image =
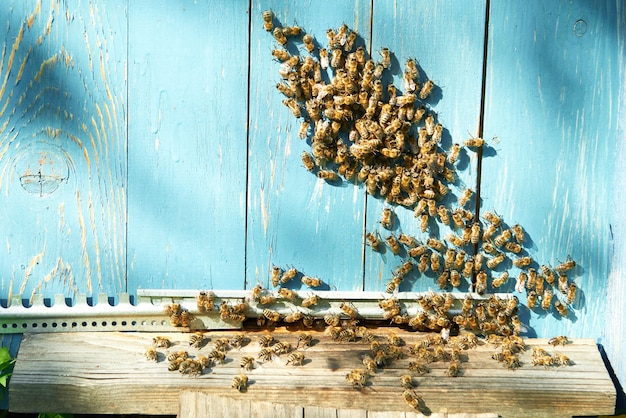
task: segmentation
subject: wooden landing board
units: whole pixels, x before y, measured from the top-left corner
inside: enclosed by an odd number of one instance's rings
[[[354,390],[344,379],[352,369],[363,367],[362,358],[369,353],[369,343],[337,343],[323,332],[312,332],[314,344],[303,351],[307,359],[301,367],[286,366],[286,355],[256,366],[249,374],[249,387],[244,394],[231,389],[232,378],[241,372],[239,364],[243,355],[257,357],[260,349],[258,340],[266,331],[245,331],[250,343],[239,349],[228,350],[225,364],[218,364],[196,378],[169,371],[166,356],[171,351],[188,350],[190,355],[209,354],[218,338],[235,336],[234,332],[207,332],[204,346],[199,349],[189,347],[188,334],[179,333],[167,334],[175,345],[168,349],[159,349],[159,362],[146,361],[144,354],[156,333],[133,333],[25,334],[10,383],[10,410],[17,412],[34,412],[44,410],[72,413],[178,414],[180,392],[191,390],[258,402],[283,403],[330,408],[414,412],[401,398],[400,376],[407,373],[411,356],[396,360],[373,375],[363,390]],[[492,359],[493,346],[484,343],[463,353],[460,376],[453,378],[446,375],[448,363],[436,362],[430,364],[430,373],[413,379],[430,413],[496,413],[506,416],[554,416],[557,410],[559,416],[612,414],[615,406],[615,390],[593,340],[577,340],[554,351],[545,339],[528,339],[529,347],[541,346],[552,353],[558,351],[570,357],[574,364],[568,367],[532,367],[530,349],[521,356],[522,368],[509,371]],[[399,330],[385,327],[371,330],[383,344],[389,332],[396,332],[407,342],[403,350],[424,338],[426,334]],[[297,333],[278,328],[272,333],[278,340],[297,345]]]

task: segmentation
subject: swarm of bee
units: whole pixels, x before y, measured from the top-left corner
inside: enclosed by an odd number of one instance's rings
[[[271,10],[263,13],[264,26],[280,45],[271,54],[280,64],[278,72],[281,78],[276,87],[285,97],[283,102],[300,122],[299,137],[310,142],[312,152],[304,151],[301,156],[303,165],[308,171],[329,182],[348,181],[365,185],[368,194],[386,200],[379,222],[383,230],[392,231],[396,228],[394,205],[413,210],[421,231],[430,235],[424,242],[407,234],[381,236],[378,231],[365,232],[365,242],[374,251],[380,252],[387,248],[394,255],[406,256],[384,289],[389,293],[397,291],[409,274],[433,275],[440,289],[459,288],[469,283],[473,291],[482,295],[490,290],[504,292],[514,290],[527,293],[528,308],[547,312],[553,308],[563,317],[567,317],[576,298],[577,285],[566,276],[577,264],[570,258],[553,268],[532,259],[524,249],[525,231],[520,224],[508,226],[496,212],[485,212],[480,219],[466,208],[475,195],[469,187],[461,190],[455,204],[449,204],[452,186],[456,184],[456,164],[464,147],[473,152],[486,145],[483,139],[473,137],[445,148],[442,139],[444,129],[428,106],[429,97],[436,85],[422,77],[415,59],[406,60],[403,72],[403,88],[384,81],[392,65],[392,53],[387,47],[378,51],[381,60],[374,60],[362,46],[357,46],[358,34],[344,24],[326,32],[327,47],[318,47],[313,37],[298,26],[284,27],[278,25]],[[275,265],[271,280],[274,286],[287,283],[292,275]],[[433,235],[433,223],[447,224],[452,230],[442,239]],[[286,48],[291,43],[302,42],[303,51],[292,55]],[[520,269],[516,278],[509,267]]]

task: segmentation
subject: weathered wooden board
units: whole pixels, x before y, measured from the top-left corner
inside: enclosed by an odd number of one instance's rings
[[[26,300],[39,293],[49,297],[59,292],[71,299],[77,291],[91,295],[102,291],[113,297],[125,289],[126,155],[125,73],[126,43],[126,22],[123,8],[108,8],[100,1],[77,4],[15,1],[3,4],[0,13],[2,31],[0,38],[0,203],[3,249],[0,258],[0,299],[4,305],[11,295],[21,295]]]
[[[444,127],[441,147],[448,152],[453,142],[459,143],[466,137],[468,131],[475,132],[479,121],[486,5],[483,1],[467,2],[458,1],[433,3],[425,7],[417,7],[413,1],[375,2],[373,12],[372,56],[379,61],[381,48],[386,47],[394,54],[391,70],[393,81],[399,90],[404,90],[403,75],[406,59],[413,58],[419,63],[420,84],[432,79],[436,86],[424,104]],[[415,218],[413,211],[401,206],[395,206],[395,224],[392,231],[385,230],[379,223],[382,211],[387,204],[381,199],[368,196],[366,231],[379,231],[382,238],[402,232],[416,237],[424,242],[430,237],[441,239],[450,231],[446,226],[431,219],[429,231],[421,233],[419,220]],[[407,257],[394,256],[388,249],[382,255],[373,251],[368,246],[366,250],[365,271],[365,291],[385,290],[385,284],[392,278],[392,273]],[[450,195],[439,203],[452,208],[456,207],[456,198],[464,188],[476,189],[476,154],[463,151],[457,164],[457,178],[454,184],[447,184],[451,190]],[[422,276],[415,270],[403,282],[400,289],[420,291],[436,288],[433,279],[439,275],[428,271]],[[454,27],[454,30],[440,30],[446,26]],[[473,199],[467,206],[471,211]],[[468,287],[465,283],[461,289],[466,291]],[[468,246],[467,250],[470,254],[473,250]]]
[[[292,25],[296,23],[313,36],[318,47],[327,46],[326,30],[345,23],[363,37],[360,43],[367,41],[371,19],[370,3],[361,1],[339,2],[330,1],[314,1],[304,7],[298,3],[286,1],[267,1],[255,2],[252,10],[250,64],[250,107],[248,199],[247,250],[247,284],[251,289],[258,283],[268,286],[268,278],[272,265],[293,266],[308,275],[322,278],[332,290],[363,290],[363,232],[365,201],[363,187],[356,187],[351,183],[329,184],[305,170],[300,157],[303,151],[310,151],[310,139],[302,140],[298,137],[301,119],[296,119],[288,108],[282,104],[283,97],[274,87],[281,79],[279,73],[280,63],[272,59],[271,50],[279,46],[270,33],[263,30],[262,11],[270,9],[275,12],[275,25]],[[308,55],[299,40],[288,43],[288,50],[293,54]]]
[[[610,265],[610,206],[607,200],[613,186],[616,125],[617,89],[619,78],[617,41],[622,36],[614,25],[616,6],[614,2],[572,3],[564,1],[547,5],[541,2],[518,4],[492,3],[490,12],[487,84],[484,135],[489,145],[484,154],[481,188],[482,210],[496,210],[508,224],[520,223],[526,230],[528,253],[536,260],[535,269],[544,264],[554,267],[571,256],[578,264],[568,273],[569,279],[580,288],[568,319],[562,319],[554,308],[546,313],[540,309],[529,312],[531,334],[542,336],[558,333],[595,338],[601,335]],[[564,299],[557,290],[554,298]]]
[[[145,288],[215,288],[242,289],[244,284],[246,202],[246,145],[248,46],[248,10],[246,2],[228,2],[209,4],[205,2],[175,1],[156,7],[150,2],[134,1],[128,5],[129,47],[129,149],[128,256],[129,262],[128,289]]]
[[[191,355],[208,354],[214,349],[218,338],[232,337],[238,333],[206,333],[204,345],[200,349],[190,348],[187,333],[167,334],[175,344],[168,349],[159,349],[159,361],[155,363],[144,359],[144,352],[155,334],[143,333],[25,334],[10,385],[11,409],[17,412],[48,410],[79,413],[131,413],[174,414],[179,412],[179,396],[182,391],[191,390],[257,401],[329,408],[411,412],[411,408],[401,398],[400,376],[406,373],[411,356],[397,360],[373,374],[363,390],[353,390],[344,377],[353,369],[363,367],[362,358],[369,353],[369,343],[336,343],[324,332],[309,331],[313,337],[313,346],[300,350],[307,356],[302,367],[286,365],[286,355],[258,364],[248,374],[249,386],[244,394],[230,388],[233,377],[241,372],[240,359],[245,355],[256,357],[260,350],[258,341],[267,331],[258,330],[243,333],[250,340],[242,348],[228,350],[224,364],[218,364],[195,378],[168,370],[167,353],[187,349]],[[495,349],[487,343],[463,352],[459,378],[447,377],[448,362],[429,363],[430,373],[413,377],[418,391],[431,413],[496,413],[507,416],[555,416],[555,410],[562,416],[612,413],[615,402],[615,389],[603,364],[594,341],[589,339],[575,340],[569,345],[553,349],[545,339],[527,340],[529,350],[521,355],[522,367],[516,370],[506,369],[490,358]],[[569,356],[574,364],[569,367],[532,367],[530,348],[537,346]],[[405,339],[405,353],[410,345],[423,340],[424,335],[390,328],[370,329],[383,344],[391,331]],[[297,345],[297,333],[277,328],[272,335],[280,341]]]

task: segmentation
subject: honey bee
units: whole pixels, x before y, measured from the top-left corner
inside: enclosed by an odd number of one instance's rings
[[[271,275],[270,279],[273,286],[276,287],[279,285],[281,277],[282,277],[283,273],[283,269],[277,266],[273,266],[272,268]]]
[[[389,48],[383,47],[380,52],[382,59],[381,63],[383,68],[385,69],[389,69],[391,65],[391,54]]]
[[[400,386],[405,389],[410,389],[414,388],[414,384],[412,376],[405,374],[400,377]]]
[[[418,361],[413,361],[409,363],[408,368],[409,371],[418,375],[422,375],[430,372],[430,369],[422,363]]]
[[[524,241],[525,237],[525,234],[523,228],[518,224],[517,224],[512,227],[513,234],[518,244],[520,244]]]
[[[485,219],[497,228],[501,225],[502,221],[502,219],[494,212],[486,212],[483,214],[483,218]]]
[[[506,242],[504,246],[505,249],[509,251],[517,254],[521,252],[522,250],[522,248],[520,244],[513,242]]]
[[[367,232],[365,237],[366,237],[367,242],[374,251],[380,252],[381,250],[381,245],[382,245],[381,241],[375,234],[371,232]]]
[[[314,43],[313,38],[310,34],[305,34],[302,38],[303,43],[305,48],[309,53],[313,53],[315,47]]]
[[[513,260],[512,262],[515,267],[521,268],[527,266],[531,264],[533,260],[530,256],[524,256],[526,257],[521,257]]]
[[[429,222],[429,218],[428,214],[423,214],[421,215],[420,216],[420,229],[422,233],[424,233],[428,230]]]
[[[454,143],[451,148],[450,152],[447,157],[448,164],[449,163],[453,165],[455,164],[459,157],[461,148],[460,144],[456,143]]]
[[[420,92],[419,96],[421,100],[425,100],[429,95],[434,87],[434,82],[433,84],[432,80],[429,80],[424,83]]]
[[[231,387],[239,391],[239,392],[243,392],[247,390],[248,384],[248,379],[247,375],[244,374],[240,374],[236,376],[233,379]]]
[[[280,313],[276,311],[265,308],[262,312],[264,317],[268,320],[273,322],[277,322],[280,321],[281,317]]]
[[[450,223],[450,218],[448,210],[445,206],[441,205],[437,208],[437,214],[439,218],[444,225],[449,225]]]
[[[292,300],[297,298],[297,294],[295,291],[285,288],[280,288],[278,292],[279,296],[285,299],[289,299]]]
[[[563,273],[575,267],[577,263],[568,256],[567,260],[564,262],[558,265],[555,269],[557,273]]]
[[[389,235],[385,240],[391,251],[394,255],[398,255],[400,252],[402,247],[397,239],[394,235]]]
[[[446,269],[438,276],[437,283],[440,289],[445,289],[449,280],[450,276],[450,270]]]
[[[190,314],[188,310],[185,309],[181,311],[180,316],[180,321],[178,326],[185,327],[189,327],[190,323],[190,322],[193,318],[191,314]]]
[[[506,271],[504,271],[496,278],[492,281],[492,287],[494,288],[498,288],[507,282],[509,278],[509,273]]]
[[[365,356],[362,362],[363,364],[370,373],[376,373],[378,368],[378,366],[376,362],[370,357],[369,356]]]
[[[268,348],[264,348],[259,351],[257,358],[264,362],[271,361],[273,357],[273,351]]]
[[[340,319],[339,315],[335,314],[329,314],[331,313],[324,315],[324,322],[328,325],[332,327],[336,327],[340,324]]]
[[[277,27],[273,29],[272,33],[276,41],[280,44],[284,46],[287,44],[287,39],[282,29],[282,28]]]
[[[156,362],[158,361],[158,355],[156,350],[155,347],[152,346],[147,348],[144,354],[146,360]]]
[[[359,316],[356,308],[350,303],[343,302],[340,304],[340,308],[343,312],[344,313],[350,317],[350,318],[355,319]]]
[[[494,269],[505,260],[506,256],[502,253],[499,253],[499,254],[487,260],[486,264],[489,269]]]
[[[292,351],[292,347],[290,343],[288,342],[278,342],[273,346],[273,350],[275,354],[279,355],[284,354],[286,354]]]
[[[213,310],[214,306],[214,296],[213,292],[207,291],[200,291],[196,299],[197,303],[198,310],[201,312],[209,312]]]
[[[384,208],[381,217],[380,222],[383,227],[387,229],[391,229],[392,227],[392,210],[389,208]]]
[[[169,361],[173,361],[177,359],[181,359],[183,360],[188,358],[188,352],[183,350],[175,352],[173,352],[168,354],[167,359]]]
[[[165,304],[163,312],[167,315],[179,314],[182,310],[182,308],[180,304],[176,303],[171,303],[173,304]]]
[[[474,285],[474,291],[480,295],[482,295],[485,293],[487,285],[487,277],[486,273],[482,270],[477,273],[476,278],[476,282]]]
[[[290,59],[291,55],[285,50],[281,49],[273,49],[271,53],[273,57],[280,61],[284,62]]]
[[[458,201],[458,206],[463,207],[468,203],[474,192],[470,189],[464,189],[461,195],[459,196]]]
[[[319,302],[319,296],[317,295],[312,295],[302,300],[301,305],[302,306],[306,308],[315,305]]]
[[[246,320],[247,318],[245,314],[240,314],[230,313],[223,318],[223,319],[227,321],[238,322],[242,322]]]
[[[316,166],[312,155],[306,151],[302,151],[301,157],[304,167],[310,172],[314,171]]]
[[[329,182],[338,181],[339,177],[337,173],[331,170],[319,170],[317,174],[318,178],[325,180]]]
[[[408,251],[408,255],[415,258],[419,256],[424,255],[428,250],[428,248],[424,245],[419,245],[419,246],[411,248]]]
[[[542,355],[544,356],[537,356],[532,358],[531,364],[534,366],[538,366],[543,365],[546,369],[554,364],[554,360],[551,356],[547,355]]]
[[[343,56],[342,50],[338,48],[334,49],[331,49],[330,62],[330,66],[333,68],[338,68],[340,67],[342,62]]]
[[[286,364],[288,365],[290,364],[293,366],[302,366],[305,358],[304,354],[300,352],[293,352],[288,356]]]
[[[215,349],[220,351],[227,352],[230,347],[230,340],[227,338],[223,337],[218,339],[215,342]]]
[[[555,310],[556,309],[559,313],[560,315],[565,317],[568,316],[569,312],[568,308],[560,301],[558,300],[557,299],[554,303]]]
[[[302,283],[309,287],[318,287],[322,285],[323,283],[321,279],[308,276],[307,275],[303,275],[301,279]]]
[[[262,13],[263,23],[264,28],[267,32],[271,32],[273,29],[273,18],[274,14],[271,10],[267,10]]]
[[[567,304],[571,305],[574,301],[576,297],[577,288],[576,284],[572,282],[567,288],[566,300]]]
[[[276,297],[272,295],[263,295],[259,297],[258,302],[259,305],[265,305],[272,304],[276,302]]]
[[[262,347],[269,347],[277,343],[278,341],[270,334],[265,334],[259,338],[259,345]]]
[[[194,347],[199,349],[202,345],[204,340],[204,333],[199,331],[192,334],[190,335],[189,340],[189,345]]]
[[[449,364],[446,374],[451,377],[457,377],[459,374],[459,362],[452,361]]]
[[[301,333],[298,337],[298,342],[296,348],[296,349],[300,347],[302,343],[302,347],[310,347],[312,343],[312,336],[309,334],[305,333]]]
[[[242,356],[242,357],[239,364],[241,368],[247,371],[251,371],[255,366],[255,360],[253,357],[247,356]]]
[[[553,292],[549,289],[545,289],[543,293],[541,304],[542,309],[546,310],[546,311],[550,309],[551,304],[553,296]]]
[[[481,226],[479,222],[474,222],[471,227],[471,231],[470,240],[472,244],[477,244],[480,238]]]
[[[226,358],[225,352],[220,350],[214,349],[209,353],[208,358],[210,358],[213,362],[218,363],[224,363],[224,362]]]
[[[167,337],[157,336],[152,338],[152,345],[157,348],[168,348],[172,345],[171,340]]]
[[[471,138],[464,141],[464,145],[467,147],[474,148],[479,148],[483,146],[485,141],[481,138],[475,137],[477,138]]]
[[[406,403],[412,408],[419,412],[424,414],[428,414],[429,410],[424,407],[423,399],[412,390],[403,390],[402,396]]]
[[[494,243],[497,247],[501,247],[511,238],[512,234],[511,230],[509,229],[505,229],[502,233],[495,237],[494,242]]]
[[[559,366],[567,366],[571,365],[571,360],[565,355],[560,353],[556,353],[552,356],[553,362],[553,364],[555,364]]]
[[[286,26],[282,28],[282,30],[285,36],[298,36],[302,34],[302,28],[294,25],[295,26]]]
[[[325,48],[323,48],[319,50],[320,62],[320,67],[325,70],[329,67],[329,62],[330,64],[328,50]]]
[[[567,336],[562,335],[562,336],[553,337],[548,340],[548,344],[551,345],[555,347],[558,345],[566,346],[570,342]]]
[[[440,257],[441,257],[438,253],[434,252],[432,252],[430,257],[431,265],[431,271],[436,272],[440,271]]]
[[[354,389],[363,389],[366,384],[369,377],[369,372],[363,369],[355,369],[346,374],[346,379],[347,383],[351,384]]]
[[[293,323],[300,320],[304,315],[302,312],[298,311],[297,311],[287,315],[283,318],[283,321],[286,323]]]
[[[536,307],[537,301],[538,296],[536,291],[532,290],[528,293],[527,298],[527,304],[528,308],[532,310],[533,309]]]
[[[521,272],[518,276],[516,281],[515,290],[520,293],[524,291],[526,280],[527,282],[528,276],[525,272]]]
[[[425,273],[428,268],[429,263],[430,259],[429,255],[425,254],[424,254],[420,256],[418,266],[418,271],[421,273]]]
[[[284,272],[280,277],[280,283],[285,284],[297,276],[298,272],[298,270],[294,268],[290,268],[290,269]]]

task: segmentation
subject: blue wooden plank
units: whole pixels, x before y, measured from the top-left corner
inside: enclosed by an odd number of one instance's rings
[[[409,1],[394,2],[375,2],[373,15],[372,56],[377,60],[381,59],[380,50],[386,46],[393,54],[391,70],[393,84],[401,91],[405,91],[403,76],[406,60],[412,58],[418,61],[420,69],[420,84],[433,79],[435,87],[428,98],[422,103],[444,128],[440,151],[449,153],[452,143],[462,143],[468,132],[476,132],[479,121],[485,16],[485,2],[454,2],[417,3]],[[397,205],[388,206],[381,198],[368,196],[366,232],[377,232],[384,238],[392,234],[396,236],[402,233],[416,237],[424,243],[430,237],[442,240],[451,229],[432,218],[429,222],[430,228],[423,233],[412,209]],[[366,248],[365,290],[383,290],[392,277],[392,272],[410,257],[404,251],[398,256],[394,256],[388,248],[382,255]],[[463,150],[456,165],[446,164],[452,170],[456,170],[456,179],[453,184],[438,176],[451,189],[450,194],[436,203],[452,209],[457,206],[456,199],[464,188],[475,189],[477,160],[474,152]],[[417,290],[440,289],[434,282],[443,269],[438,274],[428,270],[422,275],[415,269],[403,281],[400,290]],[[391,231],[382,228],[379,222],[384,206],[394,209],[395,224]],[[467,290],[469,281],[465,280],[459,290]],[[465,246],[464,250],[471,254],[472,246]],[[424,127],[423,121],[414,130]],[[465,208],[472,210],[472,201]]]
[[[70,299],[78,292],[91,294],[103,292],[113,296],[125,289],[125,237],[126,121],[125,110],[126,90],[125,75],[126,23],[123,8],[108,8],[100,1],[76,4],[29,1],[3,4],[0,14],[2,25],[0,67],[0,219],[3,240],[0,261],[0,299],[7,299],[16,294],[29,300],[35,293],[48,297],[60,292]]]
[[[362,239],[364,207],[364,189],[347,182],[332,184],[325,182],[303,168],[301,157],[303,151],[311,151],[310,139],[302,140],[297,136],[302,118],[297,119],[281,102],[284,98],[274,87],[282,79],[279,75],[280,64],[272,59],[271,50],[278,47],[277,41],[263,27],[262,12],[271,9],[275,15],[275,24],[286,25],[297,24],[313,36],[318,47],[327,45],[326,32],[329,28],[337,29],[343,22],[366,38],[369,31],[370,13],[369,2],[356,1],[348,2],[316,1],[305,6],[287,1],[262,1],[254,4],[252,10],[250,72],[251,77],[249,151],[249,208],[247,250],[247,286],[252,287],[259,283],[268,286],[269,273],[273,264],[282,267],[293,266],[307,275],[319,277],[332,289],[349,290],[362,290]],[[298,39],[287,44],[291,54],[299,53],[303,57],[308,55]]]
[[[522,3],[491,2],[485,120],[485,137],[494,152],[485,155],[482,174],[482,210],[496,210],[508,224],[520,223],[527,232],[526,251],[536,262],[535,269],[544,264],[554,267],[571,256],[578,266],[567,274],[580,290],[570,309],[570,316],[564,320],[552,307],[548,313],[538,308],[523,316],[529,322],[530,334],[544,337],[563,333],[574,337],[601,338],[605,317],[606,288],[608,281],[611,234],[609,197],[613,188],[615,147],[620,60],[617,45],[621,35],[616,25],[616,3],[611,1],[583,2],[550,2],[533,1]],[[565,299],[556,288],[554,298]],[[511,275],[518,276],[514,268]]]
[[[243,288],[245,246],[246,122],[248,54],[248,25],[247,4],[240,2],[170,2],[157,8],[149,1],[137,1],[129,5],[129,119],[129,187],[128,228],[129,290],[133,293],[136,288]]]

